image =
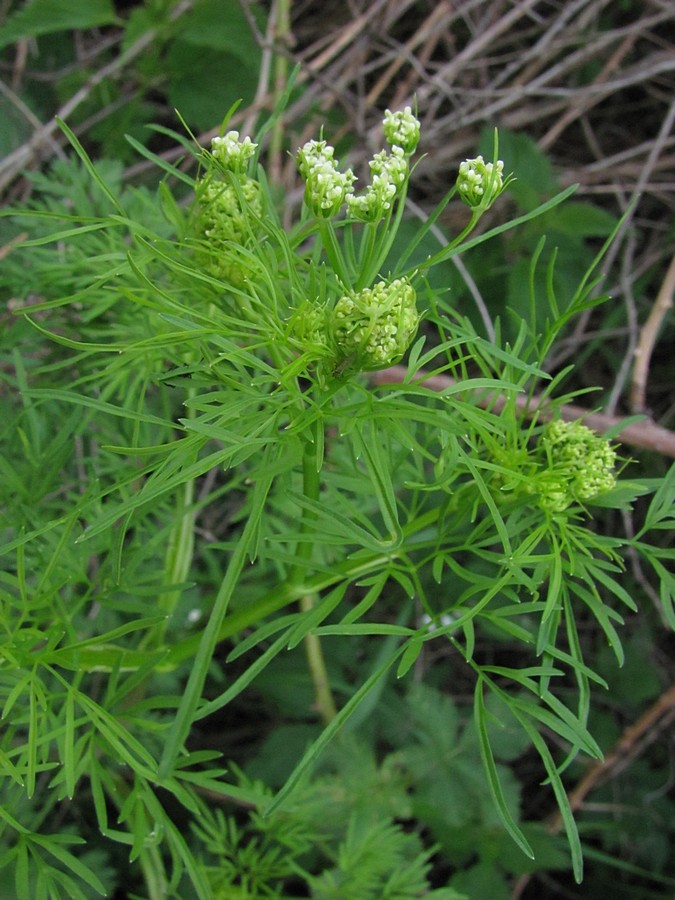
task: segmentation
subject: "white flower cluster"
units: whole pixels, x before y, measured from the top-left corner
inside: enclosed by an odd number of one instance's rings
[[[391,151],[382,150],[370,161],[371,183],[360,196],[354,195],[353,186],[356,179],[351,169],[341,174],[334,156],[334,148],[323,141],[310,140],[298,151],[297,162],[298,168],[306,184],[305,197],[307,205],[317,217],[329,218],[337,214],[345,202],[350,216],[364,222],[377,222],[389,211],[404,185],[408,174],[408,159],[417,147],[420,135],[420,124],[408,106],[402,111],[394,113],[387,109],[383,123],[384,134],[391,147]]]
[[[400,147],[406,156],[412,155],[415,151],[420,139],[420,122],[413,114],[410,106],[406,106],[404,110],[393,112],[386,110],[383,122],[383,128],[386,140],[393,147]]]
[[[252,142],[247,135],[242,141],[239,137],[239,131],[228,131],[224,136],[217,136],[212,139],[212,156],[221,163],[225,169],[238,174],[243,174],[246,170],[249,160],[253,156],[258,145]]]
[[[365,222],[373,222],[379,219],[389,210],[405,181],[408,169],[408,165],[402,146],[393,146],[390,154],[384,150],[374,156],[369,165],[371,173],[371,182],[362,195],[358,196],[353,193],[348,194],[346,198],[348,212],[352,217]]]
[[[332,337],[341,359],[350,361],[350,368],[354,371],[367,371],[379,369],[394,364],[402,358],[415,334],[419,321],[416,305],[416,292],[407,278],[400,278],[389,283],[382,281],[378,282],[370,289],[365,289],[340,298],[333,309],[331,327]]]
[[[473,159],[468,159],[460,164],[457,182],[457,188],[461,198],[472,208],[481,208],[486,209],[490,206],[503,190],[505,186],[503,175],[504,164],[501,160],[497,161],[496,166],[490,162],[486,163],[481,155]]]
[[[307,205],[317,217],[330,218],[338,213],[356,178],[350,168],[346,173],[341,173],[334,158],[334,148],[323,141],[309,140],[298,152],[297,163],[299,171],[306,183],[305,198]]]

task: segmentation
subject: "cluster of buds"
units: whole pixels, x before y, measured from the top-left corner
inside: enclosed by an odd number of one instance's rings
[[[413,114],[410,106],[406,106],[402,111],[391,112],[388,108],[385,112],[383,127],[385,138],[390,146],[401,148],[406,157],[412,156],[416,149],[420,139],[420,122]]]
[[[215,137],[212,141],[212,155],[220,167],[213,167],[196,185],[196,199],[195,232],[204,242],[204,248],[199,251],[199,258],[208,272],[215,277],[240,287],[247,280],[248,270],[246,256],[240,250],[250,244],[252,235],[258,230],[258,221],[263,214],[260,183],[244,174],[257,146],[247,137],[240,141],[238,131],[231,131],[221,137]]]
[[[400,193],[408,174],[408,162],[401,147],[394,146],[391,153],[383,151],[375,155],[369,164],[371,175],[371,182],[362,195],[348,194],[346,198],[348,212],[351,217],[364,222],[374,222],[379,220],[391,207],[395,199]]]
[[[262,215],[262,206],[259,183],[242,175],[236,186],[207,176],[196,186],[197,208],[195,227],[197,235],[203,238],[209,247],[199,255],[207,271],[216,278],[241,286],[246,280],[247,268],[243,263],[243,256],[237,249],[248,245],[252,234],[257,228],[256,219]]]
[[[420,138],[420,124],[408,106],[402,111],[394,112],[386,111],[383,126],[386,139],[391,148],[390,152],[384,150],[376,154],[370,162],[371,182],[362,195],[354,195],[353,186],[356,179],[351,169],[342,174],[334,157],[334,148],[323,141],[309,141],[297,152],[297,168],[305,181],[305,201],[312,213],[319,218],[330,218],[338,214],[345,203],[350,216],[364,222],[377,222],[391,209],[396,198],[401,192],[408,174],[410,156],[414,153]]]
[[[567,422],[557,420],[547,424],[538,443],[546,457],[546,469],[536,480],[536,488],[539,493],[539,502],[545,508],[553,512],[560,512],[575,502],[588,501],[612,489],[616,482],[615,474],[616,452],[607,440],[599,436],[586,426],[578,422]]]
[[[299,171],[305,181],[305,202],[314,215],[320,218],[329,218],[337,214],[342,206],[356,179],[350,168],[345,174],[339,171],[337,162],[334,158],[334,148],[323,141],[309,140],[298,152],[297,163]]]
[[[212,139],[212,155],[221,165],[224,169],[238,175],[245,174],[250,160],[254,155],[258,145],[252,142],[248,136],[241,140],[238,131],[229,131],[223,136],[217,136]]]
[[[419,320],[416,304],[416,293],[408,278],[399,278],[390,282],[378,281],[373,287],[350,293],[339,298],[329,316],[328,330],[335,357],[334,371],[370,371],[380,369],[399,362],[408,348],[416,332]]]
[[[459,167],[459,173],[456,184],[458,192],[463,201],[473,209],[479,209],[484,210],[490,207],[507,186],[509,179],[504,180],[503,173],[504,164],[500,159],[494,164],[490,162],[485,162],[481,155],[473,159],[468,159],[462,162]]]

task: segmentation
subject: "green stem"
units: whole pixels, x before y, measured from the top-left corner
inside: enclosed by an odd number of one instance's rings
[[[396,202],[396,211],[392,221],[392,209],[382,223],[372,223],[372,236],[366,232],[366,237],[369,243],[367,247],[369,257],[364,258],[364,264],[357,285],[357,290],[370,285],[375,280],[388,256],[399,229],[405,208],[405,200],[407,192],[407,183]],[[376,240],[377,233],[381,226],[380,240]]]
[[[280,115],[275,121],[271,131],[269,153],[271,179],[274,183],[280,181],[282,161],[283,135],[283,127],[282,118]],[[278,0],[276,12],[275,33],[275,40],[282,44],[288,45],[290,34],[290,0]],[[274,59],[274,82],[273,87],[274,105],[277,106],[287,86],[288,80],[288,58],[282,53],[277,53]]]
[[[403,544],[397,552],[375,553],[335,563],[330,572],[322,572],[296,582],[287,581],[264,594],[252,603],[233,612],[220,622],[215,643],[220,643],[254,626],[267,617],[299,601],[307,593],[315,593],[333,587],[344,579],[354,581],[377,572],[384,566],[405,552],[418,551],[435,547],[437,542],[436,527],[441,507],[434,507],[403,527]],[[156,671],[173,671],[181,664],[198,654],[203,634],[194,634],[176,642],[167,648],[154,651],[133,651],[114,645],[87,646],[58,649],[48,656],[49,664],[81,672],[121,670],[133,671],[147,664],[153,652],[156,656]],[[306,589],[308,580],[311,585],[311,592]],[[412,542],[417,534],[417,543]]]
[[[166,875],[163,868],[163,864],[160,852],[158,847],[142,848],[139,856],[139,860],[148,894],[149,900],[162,900],[167,897],[168,885]]]
[[[165,562],[165,574],[164,583],[168,585],[184,583],[188,576],[192,563],[194,544],[194,526],[195,512],[193,508],[194,494],[194,479],[189,479],[183,486],[183,497],[178,500],[175,520],[169,540]],[[141,645],[141,650],[164,646],[167,627],[181,597],[181,589],[161,593],[158,598],[158,612],[164,614],[165,618],[152,628]]]
[[[327,724],[333,720],[337,714],[337,708],[333,696],[322,650],[320,639],[315,633],[310,632],[305,636],[304,641],[310,673],[314,686],[316,698],[316,705],[323,721]],[[302,612],[308,612],[313,608],[316,596],[315,594],[308,594],[300,599],[300,608]]]
[[[181,752],[198,708],[214,652],[219,640],[219,633],[248,554],[255,541],[255,536],[259,523],[259,515],[251,514],[235,547],[213,606],[209,620],[201,635],[196,655],[173,725],[168,731],[163,753],[158,769],[158,776],[160,780],[170,775]],[[262,509],[274,476],[269,476],[256,485],[257,501],[253,511]]]
[[[332,721],[337,714],[337,709],[333,698],[320,640],[316,634],[309,632],[304,640],[310,673],[314,685],[317,709],[325,723]],[[308,499],[318,503],[320,493],[320,465],[319,456],[323,435],[323,422],[315,421],[312,425],[310,433],[306,436],[303,457],[303,494]],[[301,532],[303,539],[299,541],[296,551],[296,563],[289,576],[290,584],[305,577],[307,561],[311,558],[313,547],[311,536],[315,514],[312,510],[305,508],[302,513]],[[314,607],[317,595],[314,591],[300,597],[300,608],[303,613],[308,612]]]
[[[343,254],[336,236],[335,230],[331,222],[326,220],[319,221],[319,230],[324,248],[331,267],[342,283],[347,287],[351,287],[351,278]]]
[[[373,254],[373,249],[375,245],[379,223],[368,223],[364,227],[359,250],[359,275],[355,287],[357,291],[367,287],[372,280],[370,273]]]

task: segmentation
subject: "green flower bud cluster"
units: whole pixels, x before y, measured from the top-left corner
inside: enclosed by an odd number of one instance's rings
[[[262,205],[260,187],[257,181],[242,175],[237,178],[237,186],[209,174],[196,185],[197,210],[195,222],[196,233],[209,246],[199,253],[199,259],[211,275],[240,287],[247,279],[248,269],[243,254],[237,252],[237,247],[245,247],[250,241],[251,235],[257,229],[256,218],[262,217]]]
[[[327,343],[326,308],[315,304],[310,299],[304,299],[295,309],[290,319],[290,325],[289,334],[304,352],[308,352],[313,359],[323,359],[329,355],[329,349]]]
[[[541,506],[555,512],[562,511],[575,501],[586,501],[612,489],[616,482],[614,471],[616,452],[607,440],[599,436],[586,426],[578,422],[566,422],[559,420],[548,423],[541,436],[539,446],[546,456],[547,468],[536,480],[535,488],[539,491]]]
[[[416,332],[419,321],[419,316],[416,307],[416,293],[408,278],[401,278],[388,283],[384,281],[377,282],[373,287],[339,297],[329,317],[328,328],[336,359],[335,371],[368,371],[380,369],[399,362],[408,348]]]
[[[330,218],[338,214],[344,203],[350,216],[364,222],[377,222],[389,211],[405,184],[409,167],[409,158],[416,149],[420,135],[420,124],[408,106],[402,111],[396,112],[386,111],[383,125],[385,136],[391,147],[391,151],[382,150],[370,161],[371,183],[360,196],[354,195],[353,186],[356,179],[351,168],[344,173],[340,172],[334,156],[334,148],[323,141],[309,141],[297,152],[297,167],[305,182],[305,201],[312,213],[320,218]]]
[[[467,159],[460,164],[459,173],[456,184],[458,192],[462,200],[473,209],[488,209],[506,187],[509,180],[504,181],[503,174],[504,163],[499,159],[495,164],[490,162],[486,163],[481,155],[473,159]]]
[[[248,136],[240,140],[238,131],[229,131],[223,136],[217,136],[212,139],[212,156],[227,170],[237,174],[245,174],[249,161],[253,156],[258,145],[252,142]]]
[[[299,171],[306,183],[305,202],[314,215],[320,218],[330,218],[338,213],[356,178],[350,168],[345,174],[339,171],[337,162],[334,158],[334,148],[323,141],[309,140],[298,152],[297,163]]]

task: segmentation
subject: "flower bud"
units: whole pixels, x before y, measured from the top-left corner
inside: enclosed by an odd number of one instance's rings
[[[387,367],[400,361],[408,348],[416,332],[419,321],[416,305],[416,292],[407,278],[401,278],[388,283],[380,281],[371,288],[348,294],[338,300],[329,317],[329,328],[336,355],[335,371],[346,372],[369,371]]]
[[[403,111],[391,112],[388,108],[385,112],[383,123],[383,128],[386,140],[393,147],[401,147],[406,156],[411,156],[415,151],[420,139],[420,122],[413,114],[410,106],[406,106]]]
[[[239,141],[239,131],[229,131],[223,136],[217,136],[212,139],[212,156],[226,169],[236,174],[244,174],[247,168],[249,159],[253,156],[258,145],[252,142],[248,136]]]
[[[209,176],[197,183],[196,189],[197,209],[195,228],[197,236],[202,238],[208,246],[198,255],[209,274],[239,286],[246,280],[247,271],[242,262],[243,254],[237,252],[237,245],[243,247],[250,243],[251,234],[258,229],[256,219],[263,215],[259,182],[241,175],[237,180],[238,190],[231,184]]]
[[[548,423],[540,439],[540,445],[546,455],[548,466],[538,485],[541,505],[554,511],[562,511],[574,501],[586,501],[612,489],[616,482],[614,471],[616,453],[609,442],[579,422],[565,422],[559,420]]]
[[[383,150],[375,155],[369,164],[371,172],[371,182],[362,195],[358,196],[350,192],[345,197],[349,215],[356,219],[366,222],[376,222],[383,218],[390,209],[405,183],[408,171],[408,162],[401,147],[393,146],[391,154]]]
[[[351,170],[341,174],[334,156],[334,148],[323,141],[310,140],[298,151],[297,160],[298,169],[305,182],[305,202],[314,215],[320,218],[331,218],[338,213],[356,178]]]
[[[490,162],[486,163],[481,155],[473,159],[467,159],[459,165],[459,173],[456,184],[458,192],[463,201],[473,209],[488,209],[506,187],[503,177],[503,170],[504,164],[501,160],[497,161],[496,165]]]

